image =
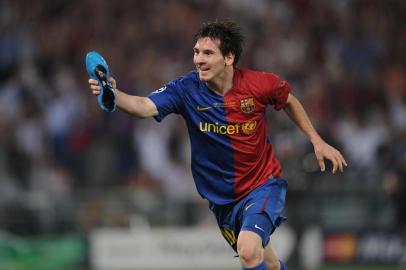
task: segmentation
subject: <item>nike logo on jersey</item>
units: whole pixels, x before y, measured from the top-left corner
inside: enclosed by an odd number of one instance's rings
[[[233,102],[223,103],[219,103],[215,102],[217,103],[213,103],[213,106],[209,106],[203,107],[199,105],[196,108],[197,110],[201,112],[214,108],[219,108],[232,107],[236,104]]]
[[[245,211],[246,211],[257,202],[253,202],[255,203],[252,203],[247,206],[246,205]]]
[[[254,226],[255,228],[260,230],[264,232],[264,229],[263,229],[256,224]]]
[[[197,106],[197,110],[200,111],[204,111],[208,110],[212,108],[211,106],[209,107],[205,107]]]

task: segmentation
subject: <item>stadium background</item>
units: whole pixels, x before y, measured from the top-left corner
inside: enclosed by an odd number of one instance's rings
[[[406,0],[310,0],[272,1],[260,0],[124,1],[0,0],[0,269],[102,269],[103,262],[98,261],[114,240],[102,241],[97,236],[115,238],[115,232],[124,233],[128,246],[116,246],[128,251],[142,243],[168,241],[170,251],[172,242],[186,242],[183,248],[188,249],[212,235],[227,249],[226,242],[220,238],[205,202],[197,196],[189,169],[189,142],[183,120],[173,115],[160,125],[150,120],[135,120],[120,112],[111,114],[102,112],[88,89],[84,58],[87,51],[96,50],[105,56],[120,88],[137,95],[146,95],[166,82],[193,69],[192,59],[193,35],[202,22],[230,18],[240,23],[246,36],[245,48],[240,66],[271,71],[290,81],[295,95],[302,101],[317,129],[327,141],[342,150],[349,164],[345,174],[318,173],[311,145],[283,113],[269,112],[269,132],[290,183],[286,211],[288,219],[280,238],[290,269],[403,269],[406,264],[406,210],[403,198],[406,194]],[[145,256],[147,261],[155,261],[155,269],[169,269],[169,260],[159,266],[159,253]],[[169,241],[170,235],[190,235],[191,246],[181,237]],[[136,231],[153,234],[143,242],[137,238]],[[211,246],[207,245],[198,252],[210,259]],[[112,261],[126,252],[110,253]],[[172,256],[186,257],[181,248]],[[203,262],[188,269],[205,268]],[[162,228],[170,230],[169,234],[161,233]],[[214,265],[206,269],[220,269]]]

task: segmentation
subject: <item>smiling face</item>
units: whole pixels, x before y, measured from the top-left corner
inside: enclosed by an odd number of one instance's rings
[[[221,53],[219,45],[220,45],[220,41],[217,39],[213,39],[209,37],[204,37],[199,39],[198,39],[194,47],[194,63],[199,74],[201,80],[207,83],[218,83],[225,75],[227,69],[233,68],[234,55],[230,53],[225,56]]]

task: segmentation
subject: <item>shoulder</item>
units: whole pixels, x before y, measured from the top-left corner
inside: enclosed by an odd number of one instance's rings
[[[172,80],[167,83],[161,88],[151,93],[154,94],[166,91],[167,92],[171,92],[182,93],[186,90],[191,88],[198,87],[199,79],[198,75],[196,71],[191,71],[191,72]]]
[[[243,89],[250,89],[255,92],[259,95],[266,94],[271,91],[279,85],[281,81],[279,77],[275,74],[270,72],[259,71],[247,69],[237,69],[237,76],[239,79],[238,85]]]
[[[200,81],[199,77],[196,71],[190,71],[190,72],[170,82],[169,84],[185,85],[190,87],[192,85],[197,85]]]
[[[237,69],[237,72],[239,72],[241,79],[244,80],[252,82],[251,81],[255,82],[255,81],[259,82],[266,81],[278,81],[281,79],[277,75],[271,72],[260,71],[248,69],[241,68]]]

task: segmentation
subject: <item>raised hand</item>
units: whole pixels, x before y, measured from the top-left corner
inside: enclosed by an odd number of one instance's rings
[[[97,96],[98,95],[99,95],[101,91],[100,88],[99,84],[97,80],[93,79],[90,78],[88,81],[90,88],[91,89],[93,94]],[[116,81],[113,77],[109,77],[108,80],[112,85],[114,90],[116,90]]]

